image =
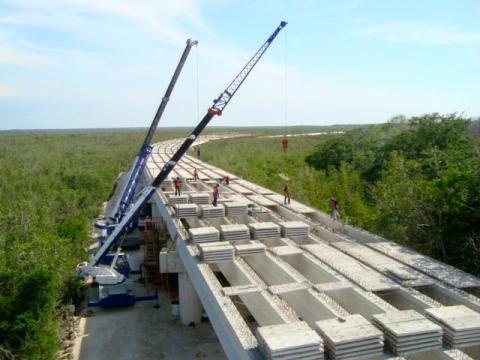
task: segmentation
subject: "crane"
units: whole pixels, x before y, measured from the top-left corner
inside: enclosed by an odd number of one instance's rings
[[[169,84],[163,97],[148,131],[141,147],[130,168],[128,179],[123,188],[121,194],[111,211],[108,219],[115,224],[121,221],[132,202],[134,198],[136,188],[139,180],[145,168],[147,160],[152,150],[151,142],[156,129],[163,114],[175,85],[189,54],[192,47],[198,44],[199,41],[188,39],[184,50]],[[105,224],[100,223],[98,227],[104,227]]]
[[[100,265],[101,261],[112,247],[118,244],[122,236],[127,230],[130,225],[161,184],[168,176],[178,162],[215,115],[221,115],[233,97],[247,77],[281,30],[288,23],[283,20],[280,24],[231,82],[225,90],[217,97],[202,119],[184,141],[171,158],[163,167],[160,172],[154,179],[151,184],[143,189],[136,200],[128,209],[116,227],[90,261],[77,265],[77,276],[84,278],[91,275],[95,282],[99,284],[100,302],[104,300],[109,305],[130,304],[134,302],[133,288],[130,279],[119,273],[114,269],[115,261],[109,266]]]

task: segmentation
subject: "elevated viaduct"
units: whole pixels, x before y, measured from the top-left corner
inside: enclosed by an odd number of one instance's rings
[[[332,220],[328,215],[294,200],[288,205],[284,205],[282,195],[203,162],[191,156],[185,156],[174,168],[172,179],[178,175],[182,180],[182,195],[175,197],[171,179],[165,180],[151,201],[153,217],[161,217],[166,223],[171,240],[169,248],[160,253],[161,272],[178,272],[181,321],[185,324],[199,321],[204,310],[212,324],[226,354],[231,359],[273,358],[278,359],[346,359],[350,358],[393,359],[463,359],[480,358],[480,279],[364,230]],[[180,139],[155,144],[142,181],[149,184],[180,144]],[[222,184],[218,206],[211,206],[212,186],[226,175],[230,177],[230,185]],[[198,169],[199,180],[193,178],[194,167]],[[197,144],[215,137],[204,136]]]

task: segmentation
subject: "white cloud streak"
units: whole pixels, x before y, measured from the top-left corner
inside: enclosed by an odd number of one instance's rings
[[[32,66],[47,65],[51,65],[55,63],[52,59],[36,54],[29,53],[19,49],[5,45],[0,44],[0,64],[19,65]]]
[[[20,94],[18,90],[14,87],[10,85],[0,84],[0,97],[15,97],[20,96]]]
[[[388,23],[374,24],[359,26],[358,33],[363,36],[377,38],[381,38],[389,42],[396,43],[413,43],[427,45],[453,45],[480,44],[480,32],[460,30],[449,26],[441,26],[419,22],[392,22]]]

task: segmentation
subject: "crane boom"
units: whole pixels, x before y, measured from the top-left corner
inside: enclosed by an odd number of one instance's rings
[[[153,149],[150,144],[156,129],[165,109],[175,85],[189,54],[192,47],[198,44],[199,41],[188,39],[184,50],[169,84],[151,124],[141,148],[132,165],[129,174],[129,178],[122,192],[111,213],[113,215],[109,218],[117,223],[121,221],[132,202],[135,194],[135,190],[139,180],[145,168],[147,159]]]
[[[98,265],[100,261],[107,253],[112,246],[117,243],[132,221],[139,213],[143,207],[149,200],[156,191],[158,186],[164,181],[175,166],[191,145],[215,115],[220,115],[253,68],[268,48],[280,31],[287,23],[283,20],[277,28],[249,61],[247,64],[218,98],[213,101],[213,106],[209,108],[206,114],[200,122],[177,150],[170,160],[165,164],[160,172],[155,178],[150,186],[145,187],[138,198],[122,219],[115,229],[109,236],[90,262],[81,272],[87,271]]]

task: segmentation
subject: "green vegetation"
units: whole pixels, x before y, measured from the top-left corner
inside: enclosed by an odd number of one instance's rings
[[[63,304],[76,303],[81,295],[81,287],[75,277],[75,265],[86,258],[84,249],[88,242],[91,221],[99,214],[102,201],[108,198],[118,173],[128,166],[143,140],[145,133],[143,129],[128,131],[108,131],[4,132],[0,133],[0,289],[0,349],[9,349],[20,359],[53,359],[59,346],[58,331],[58,314]],[[169,138],[187,135],[187,130],[163,130],[161,138]]]
[[[408,245],[476,274],[480,272],[480,242],[479,233],[480,195],[479,124],[453,116],[430,115],[408,121],[399,118],[388,124],[365,127],[299,127],[286,130],[294,133],[347,130],[345,135],[302,136],[291,139],[288,154],[281,151],[280,138],[247,138],[215,141],[204,146],[203,158],[225,169],[280,192],[285,181],[277,175],[283,173],[290,177],[289,185],[293,197],[325,211],[329,210],[328,199],[334,193],[340,200],[342,217],[350,222]],[[59,313],[65,304],[77,303],[82,295],[82,288],[74,274],[75,265],[85,259],[91,222],[100,211],[102,201],[108,198],[117,175],[130,164],[145,134],[145,129],[124,129],[126,130],[32,131],[0,132],[0,359],[4,351],[12,351],[18,359],[53,359],[59,347]],[[206,132],[240,132],[260,135],[283,134],[284,128],[213,128]],[[186,136],[190,129],[161,129],[155,140]]]
[[[66,304],[77,303],[82,299],[82,286],[75,276],[75,265],[86,259],[85,247],[88,243],[91,221],[101,212],[101,203],[108,198],[118,174],[130,165],[144,138],[147,129],[125,129],[117,130],[99,129],[95,130],[9,131],[0,133],[0,257],[0,358],[11,351],[18,359],[53,359],[59,347],[59,314]],[[187,136],[192,129],[185,128],[160,128],[154,141]],[[251,133],[258,129],[212,128],[205,132],[226,133],[236,131]],[[300,127],[292,130],[299,133],[309,131],[323,131],[325,127]],[[282,133],[282,128],[260,128],[262,134]]]
[[[217,141],[205,145],[203,155],[206,161],[277,191],[281,192],[284,181],[277,175],[284,173],[290,177],[289,186],[294,198],[325,211],[329,211],[329,197],[334,194],[339,200],[341,205],[340,213],[344,220],[414,248],[421,252],[473,273],[480,275],[480,145],[478,133],[479,123],[453,115],[432,114],[408,119],[399,116],[388,123],[349,130],[343,135],[292,138],[287,154],[281,151],[280,138],[250,138]]]

